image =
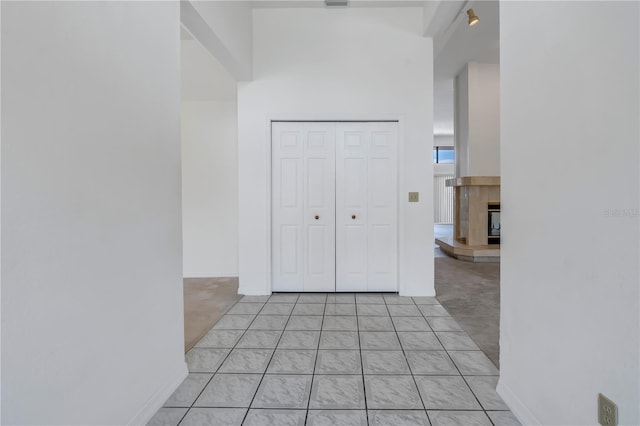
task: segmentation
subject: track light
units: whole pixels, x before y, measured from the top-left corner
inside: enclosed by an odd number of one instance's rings
[[[466,12],[469,18],[468,19],[468,24],[469,26],[473,26],[479,22],[479,19],[477,15],[475,15],[475,13],[472,8],[469,8]]]

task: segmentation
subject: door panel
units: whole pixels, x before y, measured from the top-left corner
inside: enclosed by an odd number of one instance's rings
[[[308,227],[307,249],[308,257],[308,274],[316,276],[324,274],[325,272],[326,261],[325,256],[325,237],[327,233],[325,227],[326,226],[314,226],[312,225]]]
[[[300,159],[292,158],[285,158],[280,160],[280,184],[279,184],[281,196],[281,201],[280,206],[283,208],[296,208],[299,206],[298,193],[299,185],[298,180]]]
[[[303,226],[302,222],[303,210],[303,125],[296,123],[273,123],[272,128],[272,263],[273,291],[303,291]]]
[[[365,123],[339,123],[336,127],[336,291],[367,291],[367,193],[368,189],[367,176],[367,162],[368,142],[370,135]]]
[[[337,125],[336,136],[337,146],[336,155],[336,291],[397,291],[397,123],[341,123]]]
[[[301,251],[301,247],[299,247],[299,235],[300,227],[296,225],[281,225],[279,236],[281,241],[280,248],[280,272],[284,274],[297,274],[300,272],[298,258]]]
[[[367,189],[366,174],[367,176],[366,163],[366,159],[362,158],[344,158],[343,165],[342,183],[343,187],[337,190],[343,199],[344,205],[349,208],[362,209],[366,207]]]
[[[335,144],[335,123],[304,123],[304,151],[303,155],[306,167],[304,175],[304,187],[305,201],[303,217],[305,232],[304,274],[303,291],[331,292],[335,291]]]
[[[367,291],[367,254],[363,247],[366,247],[367,240],[366,231],[366,226],[362,225],[344,225],[342,244],[337,247],[337,252],[336,265],[337,269],[336,286],[336,291]]]
[[[395,281],[395,277],[389,277],[390,271],[393,271],[394,264],[394,260],[390,255],[389,250],[395,243],[392,237],[393,233],[390,225],[371,225],[369,233],[369,252],[368,291],[390,291]]]
[[[397,291],[398,237],[397,225],[398,221],[398,165],[397,150],[398,144],[397,123],[370,123],[371,133],[371,141],[369,155],[369,168],[368,181],[371,189],[368,194],[369,215],[368,219],[368,233],[369,237],[367,250],[369,258],[368,269],[368,291]]]
[[[369,162],[370,171],[369,176],[369,183],[374,190],[371,191],[370,196],[370,207],[375,208],[383,208],[388,206],[391,200],[393,187],[391,166],[389,158],[371,158]]]

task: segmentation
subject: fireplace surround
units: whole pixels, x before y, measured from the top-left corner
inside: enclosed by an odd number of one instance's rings
[[[457,258],[476,262],[489,261],[499,261],[501,229],[500,220],[500,176],[467,176],[447,180],[446,185],[454,188],[454,229],[452,238],[437,239],[436,242],[444,252]]]

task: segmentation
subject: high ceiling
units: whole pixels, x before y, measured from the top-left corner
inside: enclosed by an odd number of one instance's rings
[[[350,0],[349,7],[423,7],[425,12],[425,34],[434,38],[434,134],[453,134],[454,79],[467,62],[499,63],[499,2],[495,0],[479,0],[473,1],[453,0],[431,1],[399,0]],[[198,49],[197,43],[184,28],[181,33],[181,37],[187,46],[183,55],[183,93],[186,98],[227,99],[235,96],[235,82],[216,60],[208,54],[204,48]],[[323,0],[255,0],[250,2],[253,8],[326,8]],[[473,27],[467,26],[465,10],[472,7],[481,21]]]
[[[467,8],[472,7],[481,21],[473,27],[468,26],[465,12],[459,15],[447,31],[434,39],[434,74],[436,79],[444,79],[451,78],[458,74],[465,64],[471,61],[495,64],[499,63],[499,1],[477,1],[469,2]]]
[[[452,135],[454,131],[454,78],[469,61],[495,64],[499,63],[499,1],[483,1],[463,2],[459,1],[457,11],[462,10],[461,14],[455,15],[449,26],[434,37],[434,134],[441,134]],[[472,7],[481,21],[473,27],[468,27],[465,10]]]

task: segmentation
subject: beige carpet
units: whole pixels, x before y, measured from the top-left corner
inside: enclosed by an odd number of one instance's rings
[[[463,261],[443,255],[435,258],[435,279],[436,295],[439,301],[499,369],[499,330],[500,308],[500,263],[475,263]]]
[[[240,297],[237,293],[238,287],[238,278],[187,278],[183,279],[184,287],[184,309],[185,319],[184,323],[185,333],[185,352],[192,348],[211,328],[222,316]]]

